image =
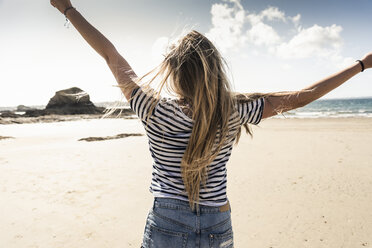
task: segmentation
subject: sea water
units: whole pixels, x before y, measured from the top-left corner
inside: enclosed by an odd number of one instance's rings
[[[278,118],[320,118],[353,117],[372,117],[372,97],[368,98],[342,99],[321,99],[313,102],[303,107],[287,112],[282,115],[278,115]]]

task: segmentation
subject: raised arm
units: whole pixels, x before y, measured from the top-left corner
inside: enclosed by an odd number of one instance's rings
[[[131,93],[134,88],[138,87],[135,81],[137,78],[137,76],[132,69],[128,63],[118,52],[112,43],[102,34],[87,21],[76,9],[72,7],[70,0],[51,0],[50,2],[52,6],[56,7],[62,14],[66,14],[66,16],[82,36],[95,51],[104,58],[117,81],[119,86],[127,100],[130,100]]]
[[[362,69],[360,62],[356,62],[344,69],[299,91],[278,93],[272,96],[268,96],[265,100],[266,104],[263,113],[263,118],[267,118],[276,115],[276,114],[284,112],[304,106],[323,96],[348,80],[363,70]],[[364,69],[372,68],[372,53],[369,53],[361,60],[365,68]]]

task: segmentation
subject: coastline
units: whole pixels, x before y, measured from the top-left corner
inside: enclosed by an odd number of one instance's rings
[[[0,135],[15,138],[0,140],[0,195],[0,203],[3,209],[0,215],[0,247],[14,248],[23,247],[100,247],[140,247],[147,213],[152,205],[152,196],[148,190],[150,184],[152,159],[149,153],[146,136],[134,136],[112,140],[89,142],[77,140],[88,137],[104,137],[122,134],[145,133],[139,119],[108,118],[61,122],[0,125]],[[294,247],[372,247],[372,215],[370,209],[372,198],[372,155],[370,151],[372,146],[372,118],[351,118],[283,119],[272,118],[261,122],[258,126],[253,126],[253,139],[243,133],[238,145],[234,147],[231,158],[227,165],[228,175],[227,193],[231,203],[235,247]]]

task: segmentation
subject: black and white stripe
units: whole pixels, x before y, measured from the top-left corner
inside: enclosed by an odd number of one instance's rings
[[[157,102],[148,122],[146,118],[153,99],[150,95],[145,93],[140,87],[132,91],[132,98],[130,102],[130,107],[137,115],[141,119],[146,131],[149,142],[149,149],[154,161],[150,191],[155,197],[169,197],[189,201],[184,188],[180,167],[182,158],[187,146],[189,138],[192,132],[193,120],[186,116],[174,100],[166,98],[164,98]],[[208,176],[206,188],[201,187],[200,192],[200,205],[219,206],[224,205],[227,201],[226,189],[227,181],[227,175],[226,164],[230,157],[233,143],[235,139],[234,135],[236,128],[246,123],[257,124],[261,121],[264,105],[264,98],[259,99],[246,103],[239,103],[236,107],[237,112],[230,119],[230,126],[231,130],[228,137],[228,143],[222,149],[219,154],[209,166]],[[238,116],[240,123],[236,121]]]

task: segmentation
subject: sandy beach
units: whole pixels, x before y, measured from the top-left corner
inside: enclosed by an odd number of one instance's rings
[[[146,217],[154,199],[148,190],[151,178],[152,160],[148,151],[146,136],[133,136],[122,138],[118,134],[145,133],[139,120],[109,119],[88,119],[53,123],[41,123],[0,125],[0,136],[12,138],[0,139],[0,248],[111,248],[140,247]],[[254,138],[243,135],[228,164],[228,194],[231,204],[235,247],[276,248],[307,247],[311,248],[372,247],[372,118],[332,118],[326,119],[270,119],[253,128]],[[79,139],[91,137],[114,137],[118,139],[89,142]]]

